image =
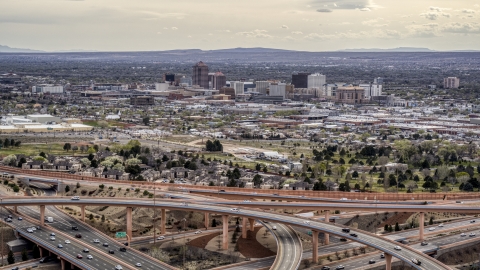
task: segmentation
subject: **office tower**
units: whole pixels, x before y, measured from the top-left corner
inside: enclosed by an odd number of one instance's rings
[[[236,82],[230,82],[230,87],[234,88],[235,89],[235,93],[236,95],[243,94],[244,94],[244,82],[234,81]]]
[[[269,89],[269,96],[282,96],[285,100],[286,96],[286,84],[284,83],[271,83]]]
[[[209,86],[208,75],[208,66],[204,63],[201,61],[194,66],[193,67],[192,85],[198,85],[203,88],[208,90]]]
[[[367,84],[360,84],[359,87],[363,88],[365,91],[365,98],[369,98],[368,99],[373,96],[378,96],[382,95],[382,90],[383,86],[380,84],[372,83],[374,84],[371,83]]]
[[[213,72],[209,72],[208,74],[208,78],[209,88],[207,89],[212,89],[214,88],[213,84],[214,86],[214,77],[215,73]]]
[[[378,77],[374,79],[374,84],[378,84],[383,85],[383,78],[382,77]]]
[[[216,72],[213,77],[213,89],[220,90],[222,87],[226,86],[226,76],[221,72]]]
[[[293,84],[295,88],[307,88],[308,86],[308,76],[312,73],[295,73],[293,74],[292,75],[292,84]]]
[[[255,82],[256,86],[256,92],[257,92],[263,95],[266,95],[267,90],[268,86],[269,88],[270,82],[266,81],[257,81]]]
[[[455,77],[447,77],[449,78],[444,78],[444,87],[445,89],[454,88],[459,88],[459,78]]]
[[[308,75],[307,78],[307,87],[305,88],[322,88],[325,83],[326,85],[326,76],[318,73],[314,73],[316,74]],[[297,87],[295,84],[295,88],[299,88],[301,87]]]
[[[169,82],[170,84],[174,84],[175,82],[175,74],[171,73],[166,73],[163,75],[163,79],[165,82]]]

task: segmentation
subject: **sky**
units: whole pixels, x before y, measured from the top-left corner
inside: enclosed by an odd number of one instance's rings
[[[150,51],[180,49],[202,49],[207,50],[242,47],[260,47],[309,51],[333,51],[347,49],[371,48],[421,47],[437,50],[480,50],[480,0],[196,0],[0,0],[0,45],[49,51],[71,50],[124,51]]]

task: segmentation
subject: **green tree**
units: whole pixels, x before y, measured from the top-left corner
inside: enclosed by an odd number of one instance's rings
[[[143,124],[147,126],[150,124],[150,119],[147,115],[147,117],[144,117],[142,120]]]
[[[396,222],[394,230],[396,231],[400,231],[400,228],[398,222]]]
[[[40,251],[38,246],[36,245],[34,245],[32,252],[33,258],[35,258],[35,259],[40,257]]]
[[[8,252],[8,255],[7,260],[8,264],[14,264],[15,262],[15,258],[13,253],[11,250]]]
[[[23,249],[21,254],[22,258],[22,261],[27,261],[28,260],[27,251],[26,249]]]
[[[216,227],[217,226],[216,219],[212,219],[212,227]]]
[[[63,147],[64,150],[68,152],[70,150],[71,150],[72,147],[70,143],[65,143]]]

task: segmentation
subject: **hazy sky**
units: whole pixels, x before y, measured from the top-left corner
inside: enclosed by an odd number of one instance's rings
[[[440,50],[480,49],[480,0],[270,0],[57,0],[0,0],[0,44],[12,47],[45,50],[68,50],[72,49],[121,51],[126,50],[160,50],[194,48],[207,49],[242,47],[263,47],[315,51],[327,51],[351,48],[425,47]]]

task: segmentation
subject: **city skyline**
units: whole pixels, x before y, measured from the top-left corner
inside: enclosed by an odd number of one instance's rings
[[[1,43],[10,47],[50,51],[73,50],[118,51],[156,51],[176,49],[197,49],[209,50],[242,47],[261,47],[305,51],[332,51],[348,49],[369,48],[423,47],[435,50],[479,50],[480,46],[477,42],[480,31],[480,25],[477,21],[480,10],[480,1],[412,1],[401,1],[341,0],[253,1],[248,0],[234,3],[216,0],[202,1],[201,5],[193,1],[163,4],[150,0],[136,2],[107,0],[99,2],[81,1],[40,0],[36,1],[20,0],[3,3],[0,15],[0,34],[3,38]]]

